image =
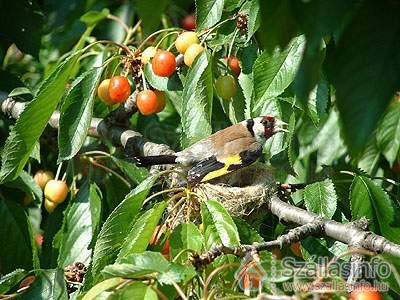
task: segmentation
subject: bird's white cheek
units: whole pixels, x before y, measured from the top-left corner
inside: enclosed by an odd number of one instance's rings
[[[259,122],[255,122],[254,127],[253,125],[253,130],[255,135],[255,139],[260,143],[264,143],[266,141],[265,136],[265,129],[263,124]]]

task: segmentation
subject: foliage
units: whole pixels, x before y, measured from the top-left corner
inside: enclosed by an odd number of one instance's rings
[[[223,255],[199,272],[191,265],[191,254],[199,255],[216,246],[234,246],[272,240],[292,228],[267,214],[252,222],[232,217],[217,199],[202,199],[197,207],[198,217],[180,223],[168,216],[173,198],[158,181],[158,176],[127,162],[124,154],[109,141],[86,136],[93,117],[104,118],[119,105],[107,106],[97,98],[97,88],[102,80],[117,75],[128,74],[133,90],[148,86],[166,93],[168,103],[162,112],[149,116],[135,114],[126,122],[151,142],[168,144],[174,150],[184,148],[220,129],[252,117],[272,115],[288,123],[289,133],[279,133],[267,141],[261,161],[275,171],[277,181],[305,185],[288,199],[290,203],[329,219],[345,223],[366,216],[369,220],[369,229],[396,243],[400,243],[399,197],[400,151],[400,77],[400,6],[397,1],[349,0],[323,1],[277,0],[198,0],[195,4],[188,1],[152,0],[118,1],[96,0],[46,1],[1,1],[0,18],[4,22],[0,35],[0,98],[9,95],[27,104],[16,122],[1,114],[0,227],[0,296],[17,294],[26,299],[128,299],[202,298],[207,296],[236,297],[255,296],[258,291],[246,291],[241,284],[240,259],[232,255]],[[179,23],[189,13],[196,13],[197,26],[196,31],[205,49],[189,67],[182,65],[170,78],[155,75],[151,63],[141,66],[144,71],[136,74],[126,64],[136,62],[146,46],[156,46],[178,54],[173,44],[180,30]],[[66,180],[71,191],[66,203],[59,204],[52,215],[45,211],[42,192],[32,177],[38,169],[51,170]],[[280,248],[280,255],[313,265],[316,257],[332,257],[347,249],[342,244],[327,238],[309,237],[301,242],[301,258],[292,246]],[[316,279],[282,272],[283,267],[269,251],[261,251],[262,267],[268,276],[262,287],[263,292],[294,294],[286,290],[284,283]],[[215,79],[230,73],[237,84],[237,92],[230,100],[222,99],[215,91]],[[385,258],[393,267],[386,299],[398,299],[398,263],[392,258]],[[79,261],[86,266],[72,274],[84,274],[79,280],[74,277],[65,283],[65,269]],[[241,70],[238,76],[227,66],[225,57],[238,56]],[[45,127],[55,110],[60,112],[59,130]],[[19,285],[28,274],[36,277],[26,290]],[[328,276],[319,279],[343,283],[343,278]],[[187,194],[183,199],[189,204],[194,199]],[[156,228],[163,228],[157,237],[153,239]],[[305,299],[311,294],[297,292]],[[338,292],[335,299],[347,294]]]

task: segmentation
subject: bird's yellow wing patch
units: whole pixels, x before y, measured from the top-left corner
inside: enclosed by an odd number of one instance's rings
[[[221,163],[225,163],[223,167],[217,170],[211,172],[206,175],[201,181],[202,182],[208,181],[215,178],[225,175],[232,172],[234,170],[228,170],[228,168],[232,165],[238,165],[242,164],[242,160],[240,156],[241,155],[234,155],[223,159],[219,160]]]

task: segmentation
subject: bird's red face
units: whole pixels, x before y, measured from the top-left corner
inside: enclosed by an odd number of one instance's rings
[[[282,126],[286,126],[288,124],[284,122],[280,120],[279,120],[272,116],[263,116],[261,122],[264,126],[264,134],[266,139],[270,138],[272,136],[276,133],[281,132],[288,132],[288,130],[284,128],[280,127]]]

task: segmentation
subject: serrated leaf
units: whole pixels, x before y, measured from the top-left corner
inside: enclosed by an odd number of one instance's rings
[[[258,243],[264,242],[264,240],[258,232],[250,225],[245,221],[244,220],[237,217],[234,217],[233,219],[237,227],[241,243],[243,244],[247,244]]]
[[[32,284],[24,293],[22,293],[19,299],[24,299],[28,300],[35,299],[61,300],[66,300],[68,299],[64,277],[64,273],[62,269],[53,269],[51,270],[42,270],[38,271],[35,281]]]
[[[137,282],[135,282],[130,284],[119,290],[111,296],[110,300],[133,300],[131,299],[140,300],[157,300],[159,299],[157,293],[149,286],[143,283]]]
[[[95,25],[99,22],[105,19],[109,15],[110,11],[106,8],[105,8],[101,11],[91,11],[87,12],[82,16],[80,17],[80,21],[84,22],[87,26],[91,26]]]
[[[62,96],[65,90],[65,87],[74,69],[76,63],[80,55],[80,51],[61,62],[55,70],[40,86],[36,96],[32,101],[28,103],[11,131],[4,148],[2,155],[2,163],[0,173],[0,182],[5,182],[16,178],[22,170],[29,158],[30,154],[39,138]]]
[[[147,169],[139,167],[134,164],[123,159],[118,158],[114,156],[111,156],[111,158],[118,167],[124,173],[126,177],[132,180],[135,184],[139,184],[149,176],[149,173]]]
[[[132,222],[142,206],[144,200],[147,196],[157,177],[155,176],[151,176],[144,181],[128,194],[125,198],[111,213],[104,223],[98,235],[94,249],[92,261],[93,261],[92,268],[90,273],[93,278],[94,283],[98,282],[100,278],[100,272],[106,265],[114,262],[123,243],[131,228]]]
[[[381,153],[378,148],[376,144],[376,140],[372,138],[365,148],[363,153],[359,159],[357,164],[358,168],[359,168],[365,172],[370,175],[373,175],[376,171],[381,155]]]
[[[179,224],[174,230],[171,235],[169,239],[171,252],[171,256],[174,257],[183,250],[192,250],[194,253],[201,254],[202,248],[203,248],[204,240],[202,235],[200,231],[195,224],[191,223],[185,224]],[[181,262],[189,258],[190,252],[181,255]]]
[[[165,209],[167,204],[164,200],[163,202],[157,203],[154,207],[143,213],[140,217],[136,219],[129,234],[127,236],[124,242],[118,255],[117,262],[120,262],[122,258],[131,254],[145,251],[149,243],[155,229],[160,220]]]
[[[30,224],[23,208],[13,200],[0,199],[0,219],[2,220],[2,224],[0,227],[0,235],[2,238],[2,247],[0,247],[0,273],[4,274],[12,271],[18,268],[29,270],[37,266],[36,247],[33,240]]]
[[[84,73],[73,82],[65,98],[60,112],[60,116],[58,136],[59,153],[58,162],[72,158],[80,149],[86,137],[90,124],[92,118],[94,102],[96,97],[97,87],[101,78],[102,73],[105,68],[105,65],[101,67],[96,67]]]
[[[181,144],[184,149],[199,140],[210,135],[212,131],[211,121],[213,93],[212,78],[212,72],[209,53],[207,51],[203,51],[195,60],[187,75],[182,96],[182,129]]]
[[[100,223],[100,215],[97,213],[97,219],[93,219],[92,208],[96,208],[96,210],[100,210],[101,200],[97,194],[95,187],[89,186],[89,182],[85,182],[80,188],[76,198],[71,202],[64,215],[64,222],[61,231],[64,237],[61,241],[57,262],[59,267],[63,268],[76,262],[81,262],[86,265],[89,265],[92,252],[89,248],[89,246],[93,238],[93,234]]]
[[[157,275],[157,279],[160,284],[171,285],[174,283],[180,283],[184,285],[190,280],[197,275],[197,274],[193,266],[187,265],[184,266],[176,263],[171,263],[171,264],[168,270]]]
[[[22,269],[16,269],[10,273],[6,274],[0,278],[0,294],[4,294],[6,293],[26,276],[28,272]]]
[[[153,72],[152,68],[151,63],[147,63],[144,68],[144,71],[145,77],[151,86],[158,90],[163,91],[171,91],[182,90],[182,83],[180,79],[176,73],[175,73],[169,77],[164,77],[158,76]]]
[[[83,296],[82,300],[93,300],[97,298],[101,293],[107,290],[115,287],[119,285],[125,281],[125,279],[117,277],[113,278],[111,278],[103,281],[94,286]]]
[[[326,180],[307,185],[304,191],[304,201],[306,206],[308,210],[326,218],[330,219],[334,214],[336,210],[337,204],[337,197],[334,185],[330,179],[326,179]]]
[[[232,218],[224,207],[218,201],[214,200],[209,200],[201,203],[201,211],[203,223],[205,227],[205,233],[206,247],[209,249],[214,246],[218,245],[231,246],[236,246],[240,244],[240,240],[237,228]]]
[[[6,186],[19,189],[19,190],[23,191],[29,195],[33,195],[36,204],[42,203],[43,193],[41,189],[36,183],[32,177],[31,175],[24,171],[22,171],[20,175],[14,180],[10,182],[8,182],[4,185]]]
[[[220,21],[222,15],[222,11],[224,7],[224,0],[196,0],[196,30],[199,31],[210,28],[218,22]]]
[[[376,139],[377,144],[382,153],[391,165],[395,162],[398,156],[400,148],[400,103],[397,102],[390,106],[386,114],[382,117],[382,121],[377,128]]]
[[[400,210],[397,204],[393,201],[392,201],[384,190],[370,179],[364,176],[356,176],[351,186],[350,196],[352,219],[355,220],[365,216],[370,220],[369,229],[376,233],[384,236],[395,243],[400,243],[400,225],[398,218],[400,214]]]
[[[327,73],[330,81],[336,89],[336,102],[342,120],[344,137],[351,154],[358,154],[363,150],[383,113],[395,92],[399,88],[400,76],[399,62],[400,58],[398,33],[400,32],[400,21],[396,14],[399,9],[398,3],[387,1],[367,1],[362,3],[357,13],[341,35],[336,48],[333,48],[327,57]],[[353,76],[356,71],[357,76]]]
[[[305,44],[305,40],[303,36],[300,36],[293,39],[285,49],[281,50],[278,48],[271,53],[265,51],[258,57],[254,65],[254,86],[255,96],[253,100],[253,111],[258,109],[263,105],[263,101],[269,99],[279,96],[290,84],[293,81],[301,59]]]

